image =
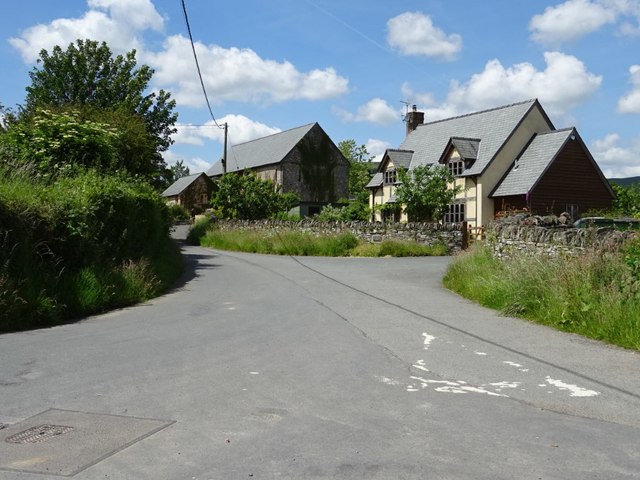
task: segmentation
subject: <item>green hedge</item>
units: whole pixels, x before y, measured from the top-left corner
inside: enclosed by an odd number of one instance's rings
[[[24,176],[0,173],[0,332],[55,323],[72,316],[99,310],[111,305],[124,303],[131,294],[123,291],[133,270],[143,277],[153,274],[148,260],[169,254],[169,215],[164,200],[149,186],[123,176],[106,176],[90,171],[73,178],[63,178],[50,185],[35,182]],[[82,296],[97,296],[97,301],[83,302]],[[139,272],[140,268],[147,268],[147,272]]]

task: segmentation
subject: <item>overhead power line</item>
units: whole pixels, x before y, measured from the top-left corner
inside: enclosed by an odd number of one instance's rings
[[[181,0],[182,7],[185,21],[190,41],[199,79],[210,115],[214,122],[217,127],[221,129],[226,127],[219,125],[213,113],[208,96],[205,85],[203,80],[199,63],[194,43],[186,7],[185,0]]]
[[[216,126],[224,131],[224,151],[222,160],[223,172],[226,173],[227,169],[227,148],[228,128],[228,124],[219,125],[213,113],[206,89],[202,76],[193,38],[186,8],[185,0],[181,0],[182,9],[183,9],[184,18],[196,66],[199,79],[209,112],[213,121]],[[236,169],[237,167],[237,161],[234,154],[234,159],[236,163]]]

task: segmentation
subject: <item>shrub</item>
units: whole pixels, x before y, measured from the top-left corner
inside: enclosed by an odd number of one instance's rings
[[[189,230],[187,237],[187,242],[192,245],[200,245],[202,239],[205,235],[211,224],[210,220],[207,218],[202,218],[195,222]]]
[[[183,206],[176,203],[172,203],[168,205],[168,213],[171,223],[186,222],[190,221],[191,215],[187,209]]]
[[[169,222],[168,211],[163,199],[148,186],[123,176],[103,176],[91,171],[73,178],[62,178],[49,185],[28,180],[22,175],[8,174],[0,169],[0,332],[53,324],[77,315],[85,314],[147,298],[142,288],[120,288],[131,283],[134,276],[149,286],[155,283],[148,278],[150,271],[165,288],[178,274],[181,268],[181,259],[169,237]],[[145,287],[145,292],[158,291],[155,287]]]

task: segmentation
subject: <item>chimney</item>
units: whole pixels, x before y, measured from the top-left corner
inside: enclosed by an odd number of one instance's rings
[[[405,119],[406,123],[406,134],[407,136],[416,129],[418,125],[423,124],[424,120],[424,112],[417,111],[417,106],[413,104],[411,112],[407,112]]]

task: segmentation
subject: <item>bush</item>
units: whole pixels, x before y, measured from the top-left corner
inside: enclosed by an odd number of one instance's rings
[[[211,204],[219,217],[226,219],[265,219],[270,218],[282,212],[288,212],[299,199],[294,193],[280,193],[272,181],[260,179],[255,173],[243,175],[236,173],[226,173],[216,183],[216,189],[211,200]]]
[[[211,224],[210,220],[207,218],[202,218],[195,222],[189,230],[187,237],[187,242],[191,245],[200,245],[201,240],[207,232]]]
[[[169,215],[163,199],[148,186],[122,176],[104,176],[90,171],[73,178],[62,178],[49,185],[0,171],[0,331],[4,331],[48,325],[79,315],[147,298],[150,292],[157,292],[157,283],[165,287],[177,276],[181,267],[180,256],[169,237]],[[134,276],[147,285],[144,291],[136,286],[136,294],[129,294]],[[148,281],[151,271],[158,281]]]
[[[172,203],[168,205],[168,212],[169,218],[172,224],[183,222],[187,222],[191,220],[191,215],[189,211],[183,206],[176,203]]]

